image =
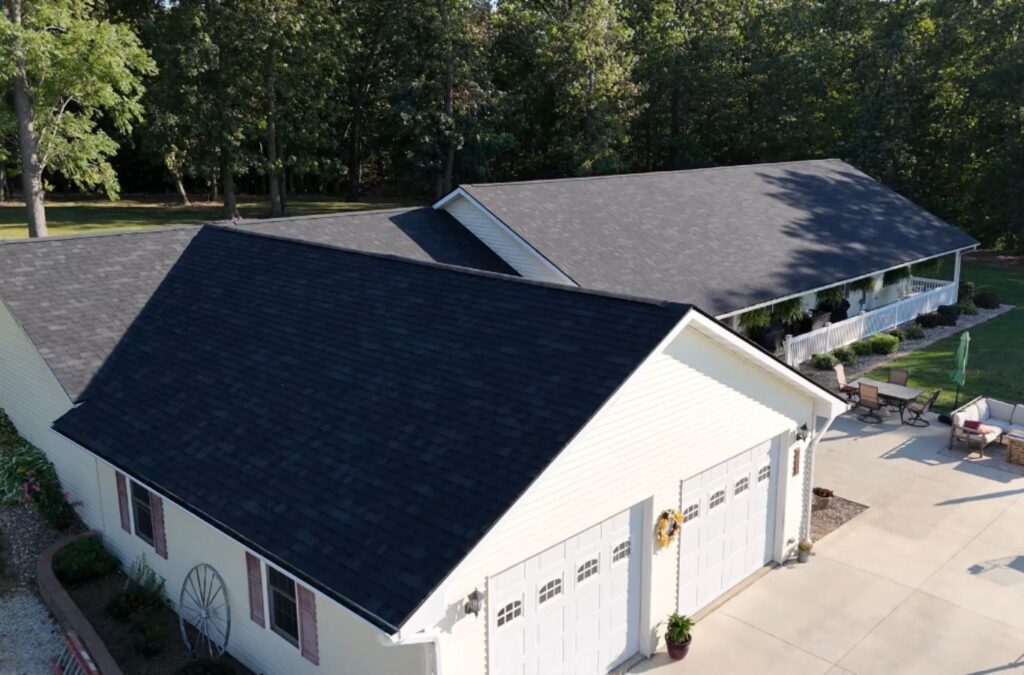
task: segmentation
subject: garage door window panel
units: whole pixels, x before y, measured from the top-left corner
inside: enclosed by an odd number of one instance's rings
[[[522,616],[522,600],[516,600],[509,603],[500,609],[497,615],[496,623],[497,627],[501,627],[509,623]]]
[[[612,563],[613,565],[623,560],[628,560],[630,553],[630,541],[628,540],[622,542],[615,547],[612,552]]]
[[[717,491],[712,494],[709,500],[709,510],[712,510],[725,503],[726,499],[726,493],[724,489],[722,489]]]
[[[585,562],[577,568],[577,583],[581,583],[590,578],[598,575],[599,571],[599,558],[594,558]]]
[[[562,593],[562,578],[557,578],[548,582],[541,587],[538,593],[538,604],[542,604],[549,600],[550,600]]]

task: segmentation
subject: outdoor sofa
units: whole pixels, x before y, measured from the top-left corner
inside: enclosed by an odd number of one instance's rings
[[[958,440],[964,441],[969,448],[973,445],[983,448],[991,443],[1001,441],[1005,435],[1015,431],[1019,435],[1024,435],[1024,404],[1014,404],[987,397],[978,397],[965,404],[953,412],[949,447],[952,448],[954,442]],[[978,429],[968,428],[967,422],[979,422]]]

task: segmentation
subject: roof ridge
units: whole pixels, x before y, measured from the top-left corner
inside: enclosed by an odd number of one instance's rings
[[[391,254],[363,251],[322,242],[310,241],[284,235],[259,232],[250,232],[240,228],[210,223],[205,225],[200,229],[209,229],[241,236],[270,239],[301,246],[317,248],[359,256],[382,259],[401,264],[431,268],[441,271],[551,289],[566,292],[601,297],[609,299],[663,307],[691,308],[691,304],[631,295],[525,278],[431,261],[413,259]]]
[[[815,159],[791,160],[779,162],[764,162],[748,164],[705,167],[686,169],[674,169],[655,171],[642,171],[625,173],[602,175],[539,179],[523,181],[509,181],[485,183],[463,183],[457,187],[477,187],[481,188],[501,186],[581,181],[592,181],[622,178],[687,173],[698,173],[770,166],[782,166],[826,162],[835,162],[849,164],[840,158],[830,157]]]
[[[271,222],[272,223],[288,221],[348,217],[371,214],[377,214],[408,211],[430,207],[430,203],[416,206],[398,206],[389,208],[373,209],[358,209],[301,215],[264,218],[247,218],[235,220],[222,219],[202,222],[203,225],[226,226],[233,226],[237,227],[247,225]]]
[[[31,238],[12,238],[6,239],[0,238],[0,246],[4,246],[24,244],[39,244],[49,242],[99,238],[119,236],[149,234],[160,234],[170,232],[201,229],[202,224],[183,224],[145,226],[139,229],[90,232]]]

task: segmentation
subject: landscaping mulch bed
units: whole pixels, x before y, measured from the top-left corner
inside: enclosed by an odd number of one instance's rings
[[[848,381],[852,381],[863,374],[898,358],[928,346],[939,340],[987,321],[1013,309],[1012,305],[1003,304],[999,308],[988,310],[979,308],[979,313],[973,316],[961,315],[956,326],[939,326],[927,329],[924,337],[919,339],[906,339],[900,343],[898,351],[892,354],[860,356],[856,365],[844,367]],[[815,368],[807,361],[799,365],[799,371],[817,383],[832,391],[836,390],[838,386],[834,370],[821,371]]]
[[[837,496],[833,496],[829,508],[818,510],[812,510],[811,525],[811,535],[812,541],[818,541],[867,509],[867,506]]]
[[[161,617],[167,637],[163,651],[152,657],[143,656],[136,648],[138,637],[137,632],[130,621],[121,622],[111,617],[105,609],[108,602],[123,589],[128,579],[121,571],[90,580],[79,585],[67,588],[68,593],[103,640],[114,659],[126,674],[149,674],[172,675],[189,663],[191,659],[181,639],[177,615],[169,607],[161,610]],[[226,654],[216,662],[228,665],[240,674],[252,673]]]

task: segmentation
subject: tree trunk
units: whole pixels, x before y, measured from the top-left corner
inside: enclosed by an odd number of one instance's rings
[[[235,188],[235,184],[229,161],[225,159],[222,164],[222,168],[221,172],[222,176],[223,198],[223,213],[225,218],[231,219],[235,219],[240,217],[237,206],[237,202]]]
[[[0,169],[0,203],[4,203],[7,198],[7,186],[6,173],[2,166]]]
[[[34,112],[28,82],[28,77],[23,60],[16,56],[13,80],[13,96],[18,132],[22,171],[23,194],[26,205],[29,237],[44,237],[48,235],[44,202],[45,195],[42,178],[43,169],[39,161],[37,140],[34,129]],[[14,25],[22,24],[21,0],[7,0],[8,18]]]
[[[450,20],[447,4],[447,0],[437,0],[443,35],[445,54],[445,67],[443,101],[444,114],[447,123],[446,128],[443,132],[446,137],[445,147],[436,197],[440,198],[452,190],[456,146],[454,108],[454,59]]]
[[[275,45],[272,41],[268,49],[268,60],[266,84],[267,92],[267,137],[268,173],[270,204],[271,208],[270,213],[271,217],[282,217],[284,213],[284,204],[282,199],[280,175],[278,164],[278,157],[276,131],[276,64]]]
[[[359,198],[361,194],[361,163],[360,150],[363,97],[357,94],[353,102],[352,111],[352,118],[350,128],[347,158],[348,180],[348,190],[349,198],[354,200]]]
[[[174,174],[173,178],[174,178],[175,187],[177,191],[181,205],[190,206],[191,204],[181,176],[178,174]]]

